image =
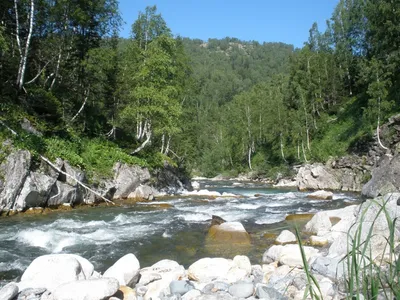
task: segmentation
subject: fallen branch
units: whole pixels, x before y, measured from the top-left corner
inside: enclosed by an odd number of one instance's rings
[[[52,163],[46,158],[41,155],[40,154],[40,158],[54,169],[64,175],[74,180],[75,181],[84,188],[92,193],[97,196],[104,200],[107,204],[110,203],[113,205],[115,205],[116,204],[112,201],[108,199],[107,199],[95,191],[90,188],[86,185],[77,179],[73,176],[63,171]]]

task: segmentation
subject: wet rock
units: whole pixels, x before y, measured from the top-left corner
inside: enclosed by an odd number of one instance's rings
[[[6,285],[2,288],[0,290],[0,299],[7,300],[12,300],[18,294],[19,290],[18,286],[14,283],[13,282]]]
[[[95,279],[83,280],[65,283],[61,285],[56,288],[53,294],[54,300],[85,300],[89,299],[94,300],[100,300],[105,299],[114,295],[119,289],[119,284],[117,280],[113,278],[103,278],[99,279]]]
[[[321,200],[332,200],[333,198],[333,193],[328,191],[320,190],[321,191],[317,191],[308,195],[307,194],[307,198]]]
[[[12,209],[17,196],[20,192],[28,175],[31,162],[31,155],[29,151],[23,150],[19,150],[19,151],[12,153],[7,157],[6,161],[2,163],[0,168],[1,172],[0,177],[4,178],[3,186],[0,195],[0,211],[4,210],[8,210]]]
[[[126,198],[135,191],[137,187],[141,184],[147,183],[150,179],[150,174],[147,168],[142,168],[138,166],[130,166],[126,164],[117,163],[113,168],[114,172],[115,192],[112,199],[117,199]]]
[[[212,215],[211,226],[218,225],[220,225],[226,222],[227,221],[222,218],[218,216],[214,215]]]
[[[104,272],[103,277],[111,277],[117,279],[120,285],[124,286],[133,287],[137,282],[139,278],[140,264],[138,260],[134,254],[127,254],[121,258],[108,269]]]
[[[327,212],[318,212],[318,213],[314,215],[312,219],[305,225],[305,227],[304,231],[308,233],[319,235],[321,235],[327,232],[332,228],[332,224],[331,223],[330,218]]]
[[[323,247],[329,244],[329,242],[327,238],[323,237],[315,236],[311,236],[309,241],[311,246]]]
[[[193,284],[189,281],[177,280],[175,280],[171,282],[169,286],[171,294],[178,294],[182,296],[194,288]]]
[[[196,281],[205,282],[211,281],[217,278],[227,278],[229,270],[233,267],[233,261],[228,259],[220,258],[202,258],[191,265],[188,270],[188,274],[189,278]]]
[[[296,243],[297,241],[296,236],[291,232],[287,230],[283,230],[277,238],[276,237],[275,243],[281,245],[292,243]]]
[[[301,254],[300,249],[298,245],[289,244],[284,246],[280,245],[275,245],[271,247],[264,253],[263,258],[263,263],[270,263],[276,261],[284,265],[287,265],[291,267],[303,267],[303,263]],[[310,261],[310,259],[316,257],[320,255],[318,250],[314,248],[305,246],[303,248],[307,260]]]
[[[215,225],[211,227],[208,233],[208,239],[219,242],[235,244],[251,244],[250,236],[245,229],[241,223],[237,222],[226,222],[220,225]]]
[[[240,298],[247,298],[253,295],[254,290],[254,286],[252,283],[246,282],[237,282],[229,287],[229,292],[232,296]]]

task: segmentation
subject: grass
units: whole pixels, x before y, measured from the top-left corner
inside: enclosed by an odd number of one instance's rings
[[[396,235],[396,229],[397,217],[393,217],[388,206],[391,196],[386,201],[382,198],[378,198],[370,201],[361,207],[356,223],[350,228],[347,235],[348,251],[347,255],[342,259],[341,263],[345,263],[347,271],[344,274],[344,278],[337,278],[344,281],[346,290],[346,299],[359,300],[366,299],[370,300],[383,299],[400,299],[400,265],[399,254],[396,248],[398,244],[398,238]],[[303,265],[307,280],[307,287],[304,294],[304,299],[309,298],[319,300],[323,298],[316,279],[311,272],[306,258],[298,229],[296,227],[296,235],[299,245],[303,262]],[[383,251],[379,256],[372,252],[372,244],[374,239],[379,238],[376,229],[378,221],[381,228],[383,222],[387,226],[387,236],[384,237]]]

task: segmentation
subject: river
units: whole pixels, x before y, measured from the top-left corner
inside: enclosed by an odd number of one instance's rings
[[[270,233],[278,233],[294,224],[284,219],[289,214],[314,213],[322,210],[335,209],[360,202],[357,194],[335,193],[333,201],[306,199],[307,193],[284,189],[274,189],[267,185],[254,183],[223,182],[201,181],[201,187],[214,191],[233,193],[240,197],[222,197],[214,199],[203,197],[175,197],[168,199],[119,207],[101,207],[78,209],[67,212],[56,212],[46,215],[33,216],[23,215],[0,219],[0,285],[18,278],[33,259],[41,255],[53,253],[73,253],[83,256],[93,263],[97,271],[103,272],[118,259],[128,253],[134,253],[138,258],[143,268],[165,258],[175,260],[186,267],[201,257],[223,256],[230,258],[237,254],[248,255],[253,265],[261,263],[262,255],[265,250],[272,242]],[[206,237],[212,215],[217,215],[228,221],[240,221],[252,236],[252,246],[248,248],[232,248],[226,249],[211,247],[206,243]]]

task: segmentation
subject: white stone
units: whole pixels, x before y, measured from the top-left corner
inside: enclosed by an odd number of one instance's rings
[[[62,284],[56,288],[53,294],[54,300],[100,300],[105,299],[112,296],[117,292],[119,288],[119,284],[117,280],[113,278],[102,278],[100,279],[93,279],[76,281]]]
[[[194,300],[201,295],[201,292],[200,291],[196,289],[193,289],[191,290],[182,296],[182,300]]]
[[[333,199],[333,193],[328,191],[323,190],[319,190],[319,191],[314,192],[308,195],[307,198],[314,199],[326,200],[330,200]]]
[[[241,256],[237,255],[239,256],[235,256],[233,260],[233,264],[230,270],[228,271],[227,276],[227,280],[229,283],[233,283],[244,279],[249,276],[250,276],[252,270],[250,261],[248,257],[246,256]]]
[[[15,283],[11,282],[0,289],[0,299],[5,300],[12,300],[17,295],[19,291],[18,287]]]
[[[327,238],[318,236],[311,236],[310,239],[310,245],[313,246],[319,246],[321,247],[327,245],[329,242]]]
[[[332,224],[330,220],[329,216],[327,212],[317,212],[313,217],[305,226],[305,230],[306,232],[318,235],[322,235],[330,231],[332,227]]]
[[[284,246],[280,245],[275,245],[271,247],[264,253],[263,258],[263,262],[266,263],[274,262],[276,261],[284,265],[287,265],[291,267],[298,267],[303,268],[303,262],[299,246],[297,245],[288,244]],[[312,247],[302,246],[307,260],[309,264],[313,258],[320,256],[319,251]]]
[[[231,269],[233,265],[233,261],[228,259],[222,258],[202,258],[191,265],[188,270],[188,275],[190,279],[197,281],[204,282],[211,281],[217,278],[227,279],[228,273],[230,269]]]
[[[280,234],[275,241],[278,244],[285,245],[283,244],[296,243],[297,241],[296,236],[291,232],[288,230],[283,230]]]
[[[124,256],[117,261],[114,265],[107,269],[103,275],[103,277],[109,277],[114,278],[118,280],[120,285],[126,286],[130,287],[137,283],[138,277],[139,279],[140,264],[138,260],[134,254],[131,253]]]

